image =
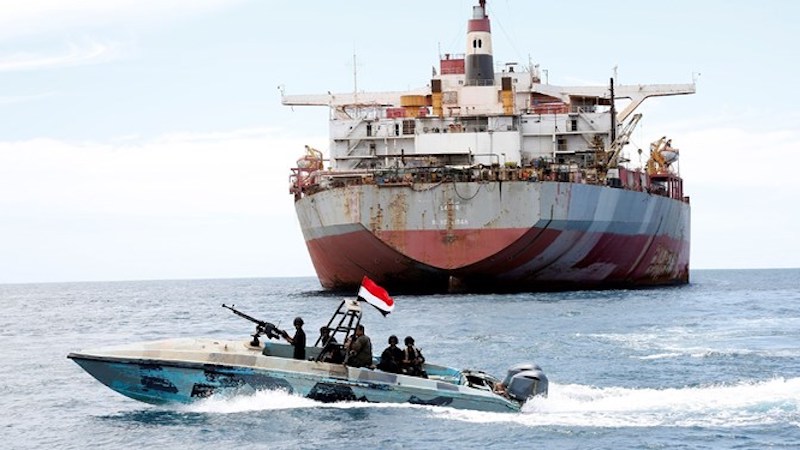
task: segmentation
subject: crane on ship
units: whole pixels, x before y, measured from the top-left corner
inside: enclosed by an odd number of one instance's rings
[[[648,175],[652,175],[668,173],[672,164],[678,160],[679,152],[677,148],[672,147],[672,140],[664,136],[650,144],[650,155],[646,167]]]
[[[606,151],[605,160],[605,166],[609,168],[614,168],[618,166],[619,162],[619,157],[624,146],[630,142],[630,137],[643,115],[637,112],[631,119],[622,129],[619,134]]]

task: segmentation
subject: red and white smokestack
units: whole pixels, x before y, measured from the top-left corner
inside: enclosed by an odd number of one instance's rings
[[[490,24],[489,18],[486,14],[486,0],[479,0],[479,5],[473,7],[473,18],[468,21],[467,45],[465,65],[466,79],[466,85],[494,85],[494,72]]]

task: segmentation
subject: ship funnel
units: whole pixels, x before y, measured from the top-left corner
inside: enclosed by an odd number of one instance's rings
[[[491,37],[490,22],[486,12],[486,0],[480,0],[479,5],[473,6],[473,17],[468,22],[467,43],[465,65],[466,79],[465,84],[474,86],[479,85],[494,85],[494,72]]]

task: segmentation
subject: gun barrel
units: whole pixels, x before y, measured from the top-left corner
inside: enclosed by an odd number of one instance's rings
[[[246,319],[259,325],[264,326],[265,322],[254,318],[240,311],[235,309],[233,306],[229,306],[222,303],[222,307],[229,309],[234,313],[239,316]]]
[[[275,325],[269,322],[259,320],[234,308],[235,305],[230,305],[222,304],[222,308],[223,307],[230,310],[237,315],[256,324],[257,324],[257,333],[262,334],[266,334],[270,338],[277,338],[280,336],[277,333],[278,329]]]

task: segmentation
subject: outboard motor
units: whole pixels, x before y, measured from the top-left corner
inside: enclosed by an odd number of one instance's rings
[[[533,363],[519,363],[509,368],[506,376],[503,381],[503,385],[508,386],[513,376],[523,371],[532,370],[542,370],[537,364]]]
[[[509,396],[521,402],[525,402],[531,397],[540,395],[547,396],[548,388],[548,379],[544,373],[538,365],[531,363],[523,363],[511,367],[508,371],[503,383],[506,387]]]

